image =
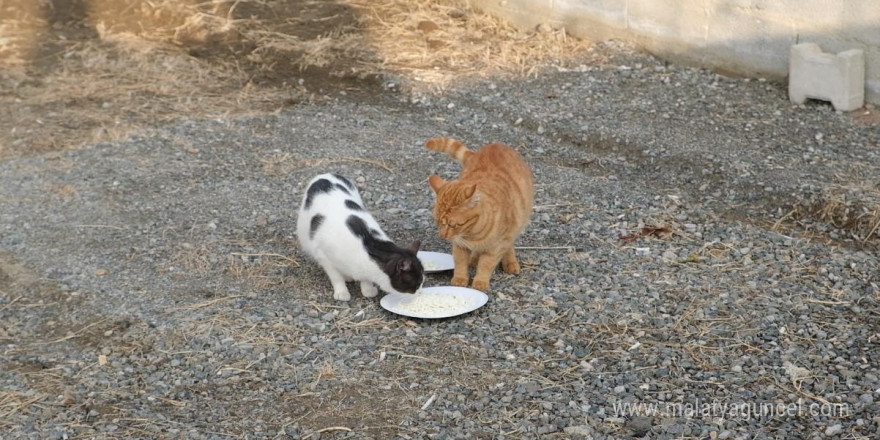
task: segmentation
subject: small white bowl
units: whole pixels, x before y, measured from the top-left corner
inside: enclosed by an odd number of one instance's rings
[[[454,269],[454,261],[452,255],[446,253],[422,251],[418,251],[417,256],[423,264],[425,272],[428,273],[442,272]]]

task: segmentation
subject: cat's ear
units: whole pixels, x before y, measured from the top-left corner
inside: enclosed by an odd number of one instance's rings
[[[411,260],[404,258],[399,261],[397,266],[398,272],[406,272],[411,270],[412,264]]]
[[[413,252],[418,252],[418,251],[420,247],[420,241],[418,240],[416,240],[412,242],[407,249],[412,251]]]
[[[476,190],[476,184],[472,184],[470,185],[464,189],[464,193],[463,194],[465,198],[469,198],[474,195],[474,194]]]
[[[436,175],[431,175],[428,179],[429,183],[431,187],[434,191],[435,192],[439,191],[439,189],[447,183],[445,180],[440,177]]]
[[[476,185],[472,185],[466,189],[464,193],[466,198],[466,202],[467,206],[471,208],[475,207],[479,204],[480,198],[480,192],[476,191]]]

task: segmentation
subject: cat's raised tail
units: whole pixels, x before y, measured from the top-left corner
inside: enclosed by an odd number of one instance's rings
[[[446,137],[442,137],[440,138],[433,138],[427,141],[425,145],[426,149],[447,154],[454,159],[464,164],[470,156],[474,154],[474,153],[457,140]]]

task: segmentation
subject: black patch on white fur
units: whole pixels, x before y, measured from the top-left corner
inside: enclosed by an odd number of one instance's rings
[[[326,217],[320,214],[317,214],[312,217],[310,224],[310,229],[309,236],[312,240],[318,229]]]
[[[341,181],[347,186],[349,190],[354,190],[354,186],[352,182],[345,177],[339,174],[335,173],[331,174]]]
[[[351,194],[348,188],[347,188],[343,185],[335,182],[334,187],[338,189],[347,195],[351,195]]]
[[[363,207],[362,207],[357,203],[351,200],[346,200],[345,203],[346,207],[350,209],[350,210],[359,211],[363,211]]]
[[[381,233],[378,230],[374,229],[370,229],[370,234],[374,237],[378,239],[381,237]]]
[[[314,197],[320,194],[330,192],[333,188],[333,184],[329,180],[325,179],[319,179],[311,184],[308,188],[304,205],[308,209],[311,205],[313,201]]]
[[[370,233],[370,231],[364,220],[359,217],[354,215],[350,215],[346,221],[346,225],[352,233],[366,243],[368,241],[372,241],[373,237]]]
[[[346,225],[353,234],[361,240],[365,249],[370,257],[383,272],[387,274],[392,285],[398,292],[414,293],[421,285],[424,279],[424,270],[420,261],[417,256],[416,251],[399,247],[390,241],[380,239],[373,235],[373,232],[361,218],[355,215],[350,215],[346,221]]]

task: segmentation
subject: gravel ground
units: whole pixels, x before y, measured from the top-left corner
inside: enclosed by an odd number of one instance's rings
[[[554,438],[867,439],[880,437],[880,299],[877,243],[814,217],[790,215],[832,185],[875,191],[880,173],[879,129],[818,103],[792,107],[782,85],[669,65],[615,45],[601,45],[595,60],[545,70],[526,80],[491,78],[431,95],[400,92],[391,82],[367,95],[339,94],[266,116],[232,120],[182,121],[136,139],[0,162],[0,428],[6,438],[311,438]],[[425,139],[450,134],[474,147],[493,140],[515,145],[533,166],[538,191],[533,222],[520,241],[523,272],[518,276],[495,274],[488,306],[466,316],[435,321],[400,318],[355,293],[350,303],[335,302],[324,273],[299,252],[294,238],[296,210],[303,187],[313,175],[333,170],[355,179],[369,208],[396,241],[423,240],[423,250],[449,251],[432,226],[429,173],[455,177],[459,165],[422,149]],[[448,284],[449,274],[430,275],[426,285]]]

